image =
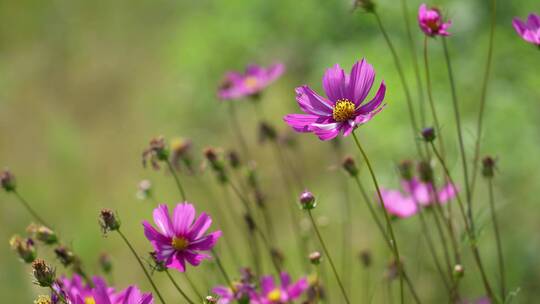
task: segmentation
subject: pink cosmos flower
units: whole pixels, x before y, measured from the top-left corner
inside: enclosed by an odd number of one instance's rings
[[[233,303],[237,301],[243,303],[242,301],[246,302],[248,300],[256,297],[256,293],[252,285],[248,283],[244,283],[234,282],[234,289],[227,286],[217,286],[212,289],[212,292],[218,296],[217,304],[226,304]]]
[[[428,8],[426,4],[421,4],[419,8],[418,15],[418,19],[419,25],[421,29],[426,35],[431,36],[447,36],[451,35],[447,32],[452,23],[449,19],[447,22],[443,22],[443,17],[438,9],[433,7]]]
[[[194,266],[198,266],[203,260],[211,257],[206,254],[200,253],[200,251],[210,251],[214,246],[221,234],[219,230],[205,235],[212,222],[211,218],[203,211],[195,221],[195,209],[192,204],[185,202],[176,205],[171,220],[167,205],[159,205],[153,212],[154,223],[158,226],[159,231],[154,228],[147,220],[143,222],[145,236],[152,244],[156,252],[156,258],[169,268],[175,268],[181,272],[185,272],[185,261]]]
[[[249,65],[244,74],[232,71],[227,73],[224,79],[218,89],[218,95],[221,100],[232,100],[257,95],[283,74],[285,70],[285,65],[278,63],[266,68],[256,65]]]
[[[400,218],[406,218],[416,214],[419,210],[419,205],[426,207],[436,203],[437,201],[441,204],[444,204],[456,197],[458,191],[456,187],[449,183],[439,190],[436,197],[430,184],[419,181],[417,178],[414,177],[410,180],[403,180],[401,183],[403,191],[395,190],[381,189],[381,194],[383,198],[386,208],[390,214]]]
[[[526,41],[535,45],[540,46],[540,16],[534,13],[530,13],[526,22],[525,22],[517,18],[514,18],[512,23],[514,28],[519,35]]]
[[[276,285],[272,276],[265,276],[261,278],[261,294],[256,297],[251,299],[253,304],[285,304],[298,298],[309,288],[309,284],[306,278],[302,278],[293,284],[289,275],[283,271],[280,275],[281,285]]]
[[[301,109],[305,114],[289,114],[284,117],[284,121],[292,127],[296,132],[312,132],[322,140],[329,140],[334,138],[342,132],[344,137],[350,135],[357,126],[368,122],[383,109],[382,103],[387,89],[383,80],[373,99],[362,105],[373,85],[375,76],[374,68],[364,59],[362,60],[354,64],[349,75],[337,64],[325,72],[322,83],[327,98],[321,96],[316,93],[307,85],[296,88],[296,99]]]

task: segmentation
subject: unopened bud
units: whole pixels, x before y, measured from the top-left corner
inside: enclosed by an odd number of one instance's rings
[[[430,162],[422,161],[418,163],[418,172],[420,180],[427,183],[433,182],[434,179],[433,172]]]
[[[59,261],[66,267],[72,264],[76,259],[75,254],[68,248],[62,245],[54,249],[55,254]]]
[[[315,208],[316,206],[316,200],[313,194],[310,192],[306,190],[300,196],[299,200],[301,208],[305,210],[310,210]]]
[[[152,139],[149,144],[148,148],[145,149],[142,154],[142,159],[144,168],[149,160],[154,169],[158,170],[160,167],[157,161],[168,161],[169,153],[165,140],[164,136],[160,136]]]
[[[354,159],[352,156],[346,156],[342,162],[342,165],[343,169],[353,177],[355,177],[358,175],[358,171],[359,172]]]
[[[143,200],[147,199],[152,196],[152,184],[150,180],[146,179],[144,179],[139,182],[137,186],[137,190],[136,197],[141,200]]]
[[[496,161],[493,157],[489,156],[487,156],[483,158],[482,163],[483,167],[482,168],[482,175],[487,178],[491,178],[494,176],[494,172],[496,167]]]
[[[462,278],[464,275],[464,267],[460,264],[456,264],[454,267],[453,273],[456,278]]]
[[[372,262],[372,256],[371,251],[367,250],[362,250],[359,254],[359,259],[363,266],[367,268],[371,266]]]
[[[40,259],[36,259],[32,264],[32,269],[36,284],[42,287],[51,287],[56,279],[55,271],[52,267],[47,264],[44,260]]]
[[[399,163],[398,167],[401,178],[405,180],[411,180],[413,177],[413,162],[410,160],[404,160]]]
[[[46,226],[34,224],[30,224],[26,229],[29,234],[34,238],[44,243],[49,245],[57,243],[58,239],[54,231],[47,227]]]
[[[273,126],[266,122],[261,122],[259,126],[259,138],[260,142],[264,142],[268,140],[270,141],[274,141],[277,137],[277,132]]]
[[[218,300],[215,298],[211,296],[206,296],[204,300],[204,304],[211,304],[218,303]]]
[[[421,132],[422,137],[424,141],[428,142],[432,142],[434,141],[436,137],[436,133],[434,128],[430,127],[426,128],[424,128]]]
[[[321,253],[317,251],[316,251],[309,254],[309,258],[310,262],[314,265],[319,265],[322,257]]]
[[[103,232],[104,233],[117,230],[120,228],[120,222],[117,218],[117,217],[113,211],[109,209],[102,209],[100,213],[99,220],[100,225]]]
[[[53,303],[50,296],[46,295],[40,295],[34,300],[34,304],[51,304]]]
[[[11,172],[10,170],[6,169],[0,173],[0,184],[3,189],[7,192],[10,192],[15,191],[16,187],[16,182],[15,177]]]
[[[110,273],[112,270],[113,266],[112,261],[110,257],[107,253],[101,253],[98,260],[100,267],[104,273]]]
[[[227,156],[229,163],[230,166],[235,169],[239,168],[241,165],[240,157],[236,151],[232,150],[230,150],[227,154]]]
[[[15,235],[10,239],[9,243],[12,250],[15,251],[21,260],[26,263],[30,263],[34,261],[36,257],[36,250],[32,238],[24,239],[17,235]]]
[[[375,4],[370,0],[354,0],[353,5],[353,9],[360,8],[364,10],[369,13],[371,13],[375,11]]]

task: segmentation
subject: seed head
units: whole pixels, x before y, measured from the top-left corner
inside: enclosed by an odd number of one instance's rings
[[[34,245],[34,241],[30,238],[24,239],[17,235],[15,235],[10,239],[9,243],[12,250],[15,251],[21,260],[26,263],[30,263],[34,261],[36,257],[36,249]]]
[[[33,273],[35,280],[35,284],[36,284],[42,287],[51,287],[54,282],[56,277],[55,270],[50,266],[42,259],[36,259],[32,264]]]
[[[26,230],[31,236],[37,240],[42,242],[48,245],[57,244],[58,240],[57,236],[54,231],[47,227],[46,226],[34,224],[33,223],[28,226]]]
[[[100,225],[103,232],[104,233],[117,230],[120,228],[120,222],[117,218],[117,217],[113,211],[109,209],[102,209],[100,213],[99,220]]]
[[[310,210],[315,208],[316,206],[316,200],[314,195],[310,192],[306,190],[300,196],[299,200],[301,208],[305,210]]]

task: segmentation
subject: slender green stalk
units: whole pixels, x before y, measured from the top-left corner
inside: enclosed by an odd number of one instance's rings
[[[179,190],[182,201],[186,201],[186,194],[178,176],[171,163],[167,158],[166,162],[169,169],[169,170],[173,176],[178,189]]]
[[[451,276],[453,271],[452,270],[452,265],[450,260],[450,256],[447,242],[446,237],[444,234],[440,220],[436,212],[432,212],[432,213],[436,228],[440,241],[442,245],[444,257],[449,275]]]
[[[250,157],[250,152],[248,147],[247,142],[243,134],[241,126],[239,122],[234,102],[229,102],[230,106],[229,107],[232,125],[234,134],[238,140],[241,149],[245,159],[249,159]]]
[[[474,224],[472,210],[471,194],[469,184],[469,175],[467,162],[467,158],[464,145],[463,133],[462,131],[461,120],[455,83],[452,68],[450,57],[446,40],[443,36],[442,41],[446,63],[447,67],[451,90],[452,100],[454,111],[455,118],[460,151],[463,170],[464,183],[466,195],[467,210],[468,220],[471,227],[472,231],[474,231]]]
[[[311,212],[311,210],[307,210],[308,215],[312,224],[314,230],[327,258],[329,262],[333,272],[336,280],[341,290],[344,299],[347,304],[350,304],[347,294],[341,280],[339,276],[336,268],[329,252],[316,223]]]
[[[361,154],[367,166],[369,171],[379,199],[383,208],[384,213],[391,244],[396,262],[400,279],[400,303],[404,303],[403,278],[403,266],[401,261],[397,242],[391,223],[390,217],[387,210],[379,187],[378,182],[373,169],[370,162],[357,137],[355,131],[353,131],[352,134],[357,147]]]
[[[157,287],[151,277],[143,263],[135,250],[124,234],[122,233],[120,229],[116,230],[130,250],[140,266],[151,285],[155,293],[160,300],[161,303],[164,304],[166,303],[163,298]]]
[[[165,272],[167,276],[172,283],[185,300],[190,304],[195,304],[195,302],[191,300],[188,296],[180,287],[174,279],[168,270],[168,268]],[[202,297],[201,298],[202,300]]]
[[[373,13],[376,19],[379,28],[385,40],[394,60],[395,65],[403,87],[406,99],[410,119],[412,135],[419,155],[422,156],[422,151],[419,143],[416,139],[418,132],[418,126],[412,102],[412,98],[410,92],[402,67],[399,57],[395,49],[378,13],[375,10]]]
[[[498,261],[500,281],[501,294],[501,298],[504,303],[506,296],[506,291],[505,272],[503,256],[502,246],[499,229],[496,213],[494,199],[493,182],[492,178],[488,178],[487,180],[489,196],[490,211],[492,220],[495,237],[497,250]]]
[[[474,259],[479,269],[482,279],[487,295],[491,300],[495,302],[496,300],[483,265],[477,245],[476,237],[474,231],[470,225],[464,206],[463,202],[459,193],[457,193],[457,199],[460,211],[463,218],[467,234],[468,234],[469,240],[468,242],[474,257]],[[432,141],[430,144],[432,149],[444,170],[447,177],[451,183],[451,184],[456,185],[450,173],[448,168],[441,155],[438,151]]]
[[[233,287],[233,285],[229,275],[227,273],[223,265],[219,256],[214,249],[212,249],[212,253],[220,270],[220,271],[227,283],[229,287]]]
[[[13,192],[17,198],[18,200],[32,217],[41,224],[49,228],[53,228],[37,213],[25,199],[20,195],[18,191],[14,190]]]
[[[491,21],[489,41],[486,63],[482,85],[480,100],[480,106],[478,115],[477,126],[476,139],[474,153],[474,158],[472,176],[471,187],[471,191],[474,192],[475,184],[478,171],[479,164],[480,150],[480,145],[482,137],[483,119],[485,110],[485,106],[487,95],[487,90],[491,68],[493,53],[493,49],[495,32],[497,12],[497,0],[491,0],[491,6],[492,10],[491,15]]]
[[[190,286],[190,287],[195,293],[198,299],[203,299],[203,295],[201,293],[198,289],[196,285],[191,279],[185,271],[184,273],[183,273],[186,280]]]

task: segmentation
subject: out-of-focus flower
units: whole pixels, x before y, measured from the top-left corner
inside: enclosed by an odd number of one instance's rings
[[[34,304],[52,304],[52,301],[50,296],[46,295],[40,295],[34,300]]]
[[[530,13],[526,21],[523,21],[518,18],[514,18],[512,23],[515,30],[524,40],[537,46],[540,46],[540,15],[534,13]]]
[[[170,144],[171,154],[171,163],[177,171],[182,169],[182,163],[189,174],[194,174],[193,162],[190,151],[193,145],[191,140],[183,138],[177,137],[172,140]]]
[[[373,99],[367,103],[363,104],[373,85],[375,74],[373,67],[364,59],[354,64],[349,75],[337,64],[331,68],[327,69],[323,78],[323,87],[327,98],[319,95],[306,85],[296,88],[296,99],[301,109],[306,114],[287,114],[283,120],[297,132],[312,132],[322,140],[330,140],[342,133],[344,137],[350,135],[357,126],[368,122],[384,108],[382,104],[386,91],[386,87],[383,81]]]
[[[160,136],[152,139],[151,140],[148,147],[143,151],[142,156],[142,161],[143,167],[146,167],[147,162],[150,162],[154,170],[159,170],[160,168],[159,161],[167,161],[169,156],[169,152],[164,136]]]
[[[145,200],[151,197],[152,195],[152,184],[150,180],[146,179],[142,180],[138,183],[137,188],[136,197],[141,200]]]
[[[35,279],[35,284],[36,284],[42,287],[51,287],[56,279],[56,274],[55,270],[42,259],[37,259],[32,262],[33,275]]]
[[[193,205],[188,202],[177,204],[174,210],[172,218],[170,217],[167,205],[160,205],[154,210],[153,215],[154,221],[157,226],[159,231],[154,228],[148,221],[143,221],[144,231],[145,235],[152,244],[156,252],[156,258],[164,263],[167,268],[175,268],[181,272],[185,272],[185,261],[194,266],[198,265],[205,259],[211,258],[206,254],[200,253],[200,251],[208,251],[212,249],[221,235],[221,231],[216,231],[205,235],[212,222],[211,218],[206,213],[202,212],[199,217],[195,220],[196,211]]]
[[[495,175],[494,174],[496,167],[496,159],[490,156],[487,156],[482,159],[482,175],[487,178],[491,178]]]
[[[419,8],[418,15],[418,19],[419,25],[422,31],[427,35],[432,37],[437,36],[449,36],[448,29],[452,23],[450,20],[444,22],[442,15],[439,9],[432,7],[428,8],[427,4],[421,4]]]
[[[376,11],[375,10],[375,3],[371,0],[354,0],[353,3],[353,9],[360,8],[364,9],[368,13]]]
[[[98,260],[100,267],[104,273],[109,273],[112,271],[113,265],[110,255],[106,253],[101,253]]]
[[[9,242],[11,249],[16,252],[21,260],[26,263],[31,263],[35,260],[36,256],[36,249],[34,245],[34,241],[30,238],[24,239],[17,235],[14,235]]]
[[[251,303],[250,300],[257,296],[253,286],[251,284],[240,282],[232,282],[233,287],[223,286],[217,286],[212,289],[213,293],[219,297],[217,304],[225,304],[234,303],[238,300],[238,303]]]
[[[293,283],[289,274],[282,272],[280,275],[281,284],[276,285],[272,276],[263,276],[261,279],[261,292],[256,299],[252,299],[252,303],[261,304],[281,304],[288,303],[298,298],[309,288],[309,284],[306,278],[302,278]]]
[[[15,177],[11,172],[10,170],[6,169],[0,173],[0,184],[3,189],[7,192],[15,191],[16,187],[16,181]]]
[[[342,162],[342,166],[343,168],[350,176],[355,177],[357,176],[359,172],[354,159],[352,156],[346,156]]]
[[[226,74],[218,89],[218,97],[223,100],[232,100],[255,96],[259,94],[267,87],[284,73],[286,67],[282,64],[278,63],[266,68],[256,65],[249,65],[244,74],[232,71],[227,73]]]
[[[54,231],[49,228],[45,226],[32,223],[28,226],[26,230],[29,235],[33,238],[46,244],[51,245],[57,243],[58,239]]]
[[[60,245],[54,249],[55,254],[58,259],[62,264],[63,265],[67,267],[68,266],[75,262],[77,258],[76,257],[74,253],[68,248],[66,246]]]
[[[316,251],[309,254],[309,258],[310,262],[314,265],[319,265],[322,257],[321,253],[317,251]]]

